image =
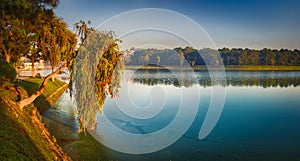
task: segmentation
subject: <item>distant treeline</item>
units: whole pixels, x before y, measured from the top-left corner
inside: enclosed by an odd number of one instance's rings
[[[249,66],[300,66],[300,50],[294,49],[296,50],[280,49],[281,50],[273,49],[264,49],[260,50],[235,48],[231,49],[226,48],[215,50],[207,48],[202,49],[198,50],[191,47],[187,47],[183,48],[179,47],[174,49],[162,49],[164,50],[156,49],[132,49],[135,53],[127,54],[125,58],[125,63],[128,65],[144,65],[148,64],[165,65],[182,65],[186,62],[192,66],[199,65],[216,65],[220,64],[219,59],[217,59],[219,53],[224,65]]]

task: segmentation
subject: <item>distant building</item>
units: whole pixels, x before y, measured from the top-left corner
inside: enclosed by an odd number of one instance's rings
[[[126,49],[128,50],[122,51],[124,57],[128,56],[132,56],[135,51],[130,49]]]
[[[46,66],[46,65],[43,60],[38,61],[40,62],[35,62],[34,65],[35,70],[43,70]],[[24,69],[24,70],[28,70],[32,69],[32,62],[30,62],[26,61],[28,62],[23,62],[22,65]]]
[[[132,56],[133,56],[135,51],[131,49],[126,49],[128,50],[122,51],[123,55],[123,59],[125,62],[125,64],[127,64],[131,61],[130,58]]]

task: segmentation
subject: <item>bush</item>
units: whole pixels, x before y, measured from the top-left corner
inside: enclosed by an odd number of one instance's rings
[[[17,74],[17,73],[13,66],[5,61],[1,60],[0,61],[0,78],[5,80],[12,81],[16,78]]]
[[[40,73],[36,73],[35,78],[42,78],[41,74]]]

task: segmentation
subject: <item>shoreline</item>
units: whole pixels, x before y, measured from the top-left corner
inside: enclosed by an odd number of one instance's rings
[[[225,71],[300,71],[300,66],[224,66]],[[171,69],[178,70],[182,69],[184,70],[188,69],[188,70],[192,69],[196,71],[205,71],[209,70],[205,67],[207,66],[196,66],[192,68],[193,67],[186,67],[170,66],[145,66],[141,65],[139,66],[133,65],[124,66],[126,70],[135,70],[140,69],[144,70],[149,69],[149,70],[160,69]],[[213,70],[223,70],[223,68],[210,68]]]

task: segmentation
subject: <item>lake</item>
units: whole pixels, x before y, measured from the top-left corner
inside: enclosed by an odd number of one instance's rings
[[[43,121],[51,133],[56,137],[58,142],[69,155],[75,160],[160,160],[164,161],[175,160],[222,160],[226,161],[239,160],[279,160],[300,160],[300,71],[226,71],[226,83],[215,83],[210,80],[210,75],[207,71],[186,72],[163,70],[125,70],[123,77],[119,97],[114,99],[107,98],[103,108],[103,114],[97,114],[97,128],[86,134],[78,133],[78,125],[73,105],[68,93],[64,93],[56,103],[43,114]],[[213,101],[218,101],[216,106],[210,106]],[[218,99],[213,98],[222,96]]]

